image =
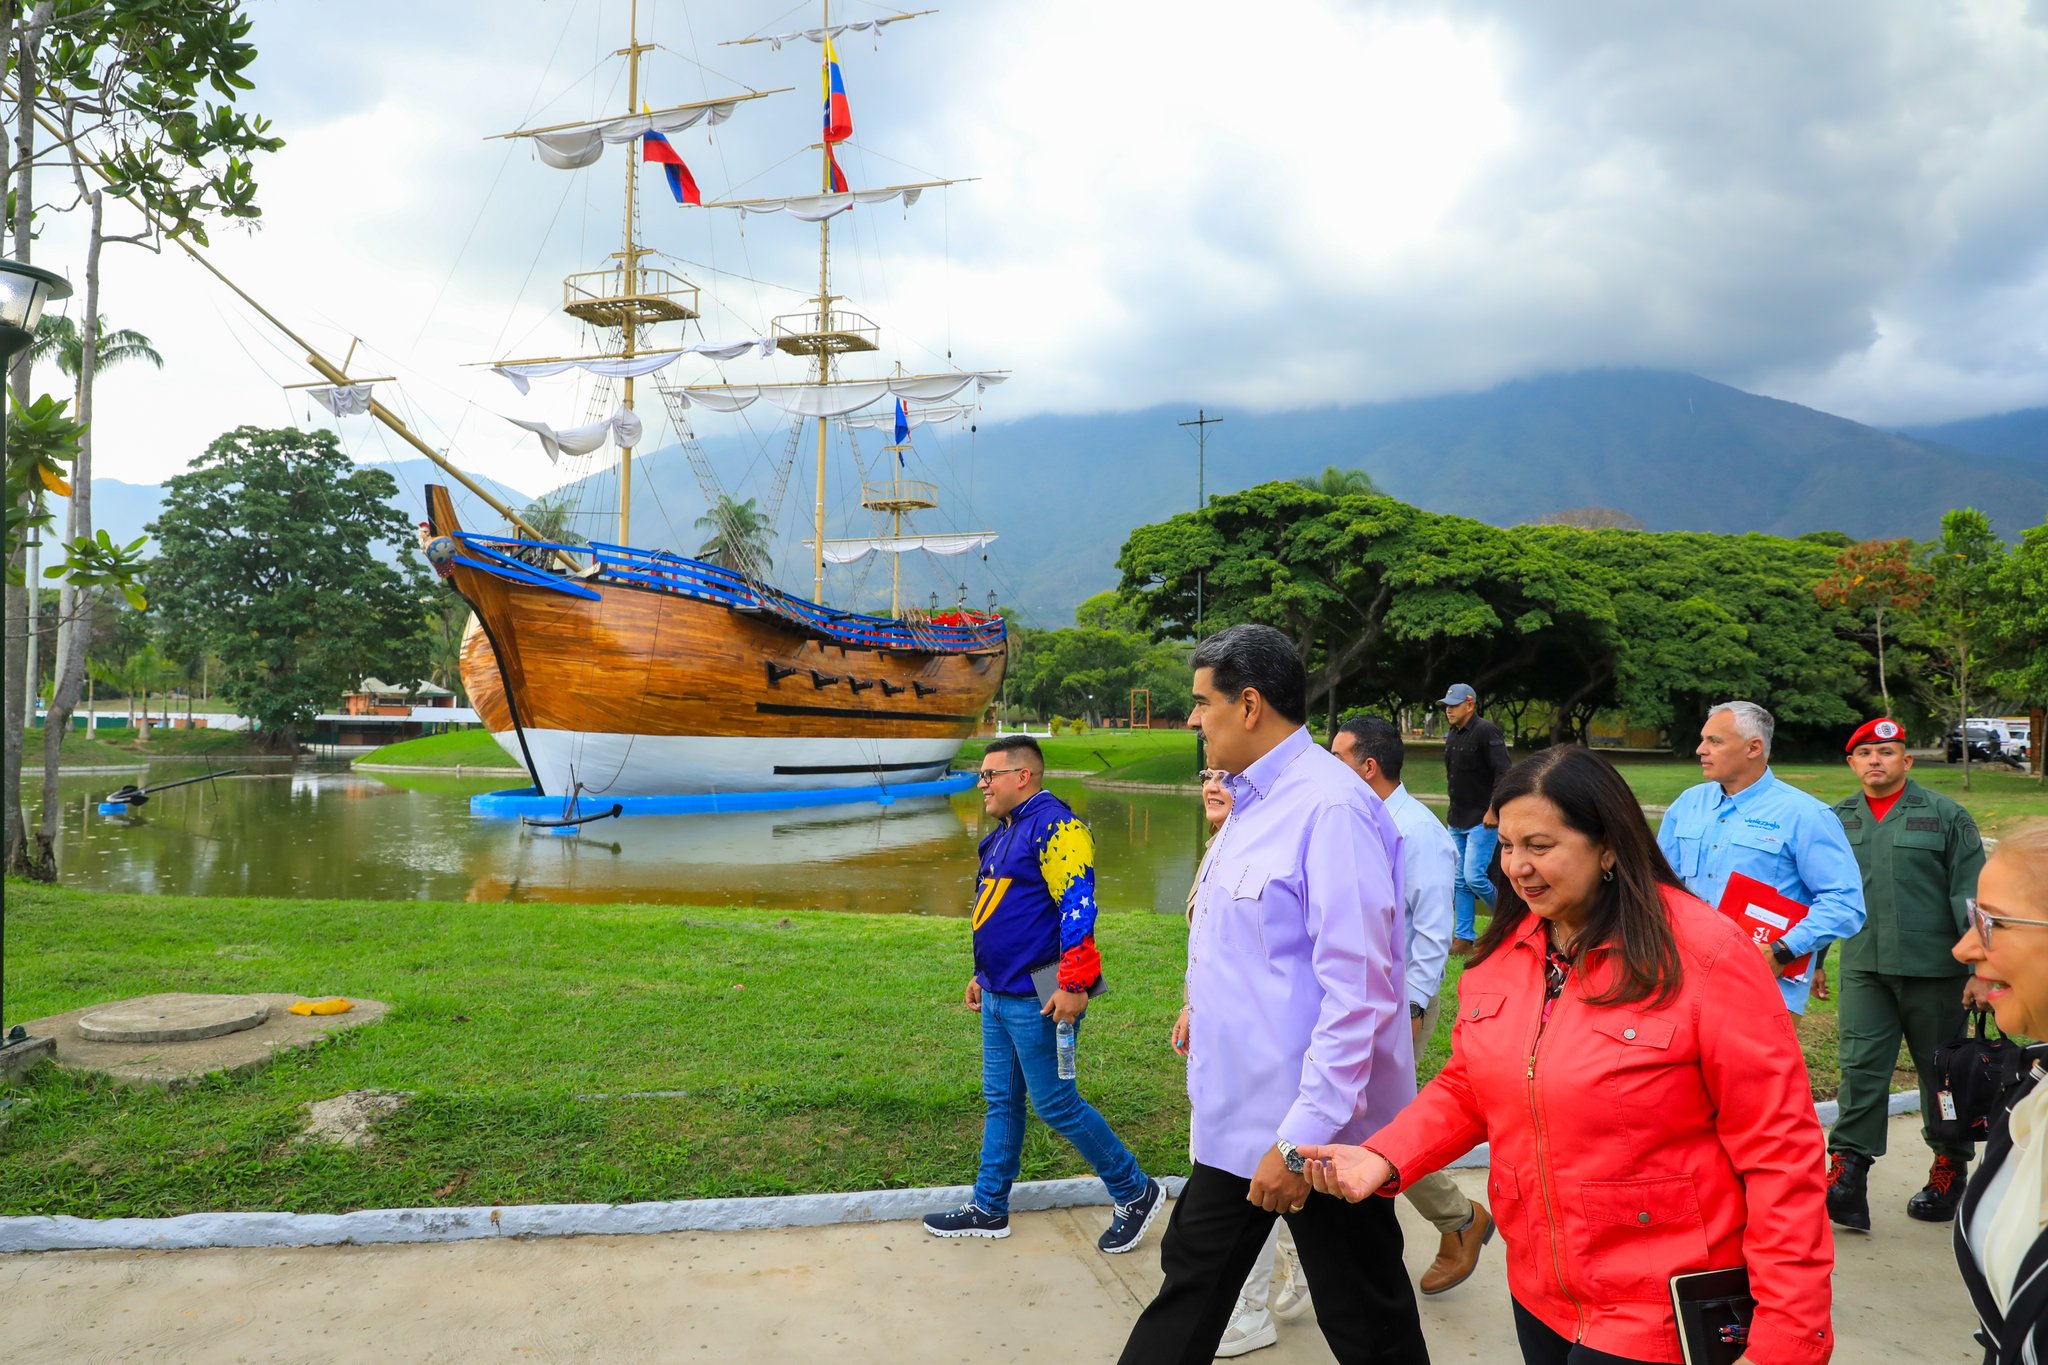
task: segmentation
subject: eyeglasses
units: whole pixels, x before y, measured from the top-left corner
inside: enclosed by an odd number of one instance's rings
[[[1024,766],[980,770],[977,777],[977,785],[986,786],[990,784],[995,777],[1004,774],[1024,771],[1028,771]]]
[[[1987,952],[1991,950],[1993,943],[1993,925],[2010,925],[2048,928],[2048,920],[2019,918],[1992,914],[1982,909],[1976,899],[1968,899],[1966,905],[1971,919],[1975,926],[1982,946]]]
[[[1198,781],[1204,784],[1211,782],[1221,782],[1227,779],[1230,774],[1224,770],[1218,769],[1202,769],[1196,774]]]

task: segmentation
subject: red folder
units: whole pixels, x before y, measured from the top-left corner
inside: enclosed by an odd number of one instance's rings
[[[1781,894],[1768,884],[1738,873],[1730,875],[1718,909],[1748,930],[1756,944],[1766,946],[1777,941],[1808,915],[1809,907]],[[1785,979],[1805,982],[1811,962],[1810,953],[1788,963],[1781,975]]]

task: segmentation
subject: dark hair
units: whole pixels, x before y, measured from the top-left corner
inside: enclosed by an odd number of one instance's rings
[[[1555,805],[1569,828],[1605,845],[1615,856],[1613,880],[1600,882],[1576,952],[1581,961],[1589,948],[1604,945],[1611,949],[1617,966],[1613,986],[1587,1003],[1600,1006],[1667,1002],[1678,991],[1683,972],[1676,942],[1659,890],[1660,885],[1684,889],[1653,837],[1634,793],[1608,760],[1583,747],[1558,744],[1511,768],[1495,786],[1492,803],[1498,812],[1520,797],[1541,796]],[[1516,938],[1530,911],[1506,877],[1498,877],[1493,919],[1476,945],[1472,961],[1481,961]]]
[[[1045,765],[1042,751],[1035,738],[1022,734],[999,736],[989,742],[985,749],[984,754],[1019,753],[1027,754],[1041,774]]]
[[[1358,759],[1370,758],[1375,760],[1381,773],[1389,780],[1399,783],[1405,759],[1405,746],[1399,730],[1392,722],[1377,716],[1359,716],[1346,721],[1335,733],[1351,736]]]
[[[1273,711],[1285,720],[1298,724],[1305,720],[1307,683],[1304,665],[1287,636],[1271,626],[1247,624],[1228,627],[1202,641],[1192,657],[1194,670],[1209,669],[1216,689],[1231,696],[1255,688]]]

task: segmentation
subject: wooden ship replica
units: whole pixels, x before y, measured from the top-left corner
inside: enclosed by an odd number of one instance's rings
[[[428,455],[509,519],[512,537],[462,528],[446,487],[430,486],[422,539],[431,565],[474,610],[460,656],[463,680],[482,721],[545,795],[563,798],[891,787],[941,779],[1000,687],[1008,658],[1005,625],[995,612],[913,610],[901,601],[903,553],[965,554],[995,538],[990,533],[906,534],[904,517],[939,505],[934,485],[903,477],[906,428],[972,411],[958,396],[1002,380],[990,371],[853,377],[847,359],[879,348],[879,328],[842,305],[831,284],[832,219],[858,205],[904,202],[948,180],[856,190],[847,184],[833,149],[851,131],[832,37],[877,22],[823,28],[754,42],[805,38],[823,47],[824,129],[817,194],[704,202],[665,136],[705,121],[714,126],[766,91],[655,109],[640,103],[641,42],[636,10],[627,48],[627,109],[618,119],[519,130],[545,163],[570,170],[598,162],[609,145],[626,149],[624,242],[606,267],[566,279],[561,311],[596,331],[601,344],[588,354],[503,360],[492,367],[516,385],[576,368],[598,377],[591,422],[568,430],[521,420],[549,449],[583,455],[608,441],[617,448],[616,540],[571,543],[545,538],[430,450]],[[808,424],[815,427],[815,501],[810,520],[811,597],[774,587],[764,552],[737,526],[721,526],[722,563],[631,543],[633,453],[646,428],[636,410],[636,379],[657,392],[716,518],[733,507],[691,431],[689,409],[734,412],[761,400],[784,410],[794,424],[767,513],[771,524]],[[635,234],[641,160],[662,165],[676,200],[750,216],[780,214],[818,227],[818,289],[805,311],[773,319],[764,335],[733,342],[662,343],[659,330],[699,319],[698,288],[645,258],[654,254]],[[827,537],[828,433],[891,430],[876,478],[864,466],[860,501],[889,532],[859,539]],[[647,380],[671,365],[778,353],[806,361],[805,382],[740,385]],[[825,565],[889,554],[892,605],[888,616],[839,609],[825,603]],[[363,391],[328,366],[332,394]]]

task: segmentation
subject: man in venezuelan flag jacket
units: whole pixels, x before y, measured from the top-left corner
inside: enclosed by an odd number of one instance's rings
[[[1060,799],[1043,789],[1043,755],[1029,736],[1008,736],[992,742],[980,763],[985,810],[998,824],[982,841],[972,924],[975,971],[966,988],[965,1003],[981,1015],[986,1117],[980,1169],[971,1201],[961,1208],[926,1216],[926,1229],[939,1237],[1007,1237],[1009,1193],[1020,1167],[1027,1101],[1046,1123],[1075,1145],[1101,1178],[1115,1205],[1111,1224],[1097,1244],[1104,1252],[1119,1253],[1135,1247],[1163,1203],[1163,1192],[1058,1066],[1057,1029],[1065,1023],[1079,1028],[1090,990],[1103,975],[1093,936],[1096,912],[1092,838],[1087,828]],[[1056,967],[1045,999],[1034,986],[1033,972]]]

